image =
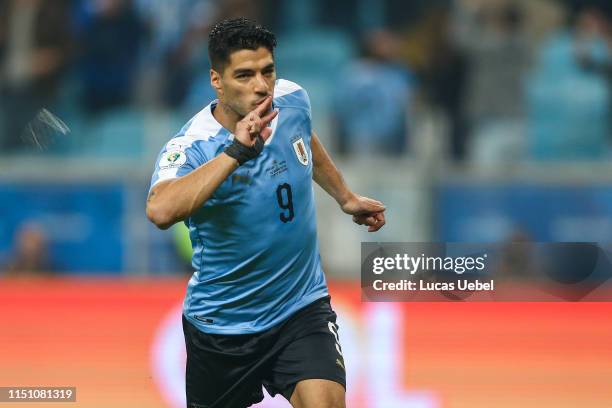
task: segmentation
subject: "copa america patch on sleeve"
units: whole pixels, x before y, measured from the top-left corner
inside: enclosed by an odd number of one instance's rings
[[[172,168],[178,168],[186,162],[187,158],[183,151],[172,150],[174,151],[169,151],[164,153],[160,159],[159,166],[160,170]]]

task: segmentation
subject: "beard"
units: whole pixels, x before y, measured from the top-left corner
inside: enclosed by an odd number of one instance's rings
[[[246,116],[250,111],[246,108],[245,104],[239,103],[234,100],[230,99],[229,100],[224,98],[226,100],[220,100],[220,106],[228,116],[236,116],[240,120]]]

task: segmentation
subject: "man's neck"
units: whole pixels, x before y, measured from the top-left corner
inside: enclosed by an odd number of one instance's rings
[[[234,133],[237,122],[242,119],[236,112],[220,101],[216,104],[216,108],[212,112],[213,116],[224,128],[229,130],[232,133]]]

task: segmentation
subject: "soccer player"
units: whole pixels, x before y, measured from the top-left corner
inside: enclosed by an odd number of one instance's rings
[[[276,78],[273,51],[276,44],[275,36],[265,28],[244,18],[221,21],[209,32],[209,48],[211,84],[218,98],[193,117],[162,150],[153,176],[146,209],[148,218],[163,230],[182,219],[187,224],[192,242],[194,275],[189,282],[183,308],[183,326],[187,351],[186,388],[188,407],[246,407],[263,400],[262,385],[273,395],[280,393],[295,407],[345,407],[345,369],[334,311],[331,306],[318,248],[312,180],[319,184],[357,224],[368,226],[369,231],[377,231],[385,224],[384,205],[378,201],[357,195],[349,189],[311,127],[311,109],[307,92],[296,83]]]

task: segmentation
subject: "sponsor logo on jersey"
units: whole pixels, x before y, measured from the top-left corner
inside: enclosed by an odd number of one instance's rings
[[[168,154],[167,159],[168,162],[173,163],[177,161],[181,156],[181,153],[179,152],[173,152]]]
[[[293,142],[293,148],[296,155],[296,156],[301,164],[305,166],[308,166],[309,162],[309,157],[308,153],[306,149],[306,146],[302,137],[300,137],[300,138],[294,141]]]
[[[174,168],[179,167],[186,162],[186,156],[184,152],[175,150],[173,151],[169,151],[163,154],[160,160],[159,166],[163,171],[163,169]]]

